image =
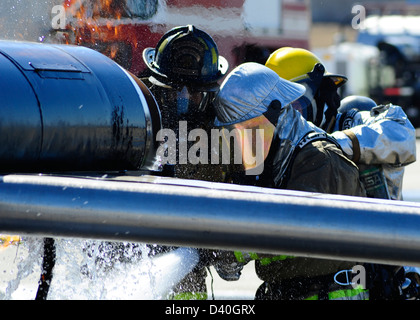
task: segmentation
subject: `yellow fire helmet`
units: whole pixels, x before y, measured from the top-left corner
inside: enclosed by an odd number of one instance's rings
[[[267,60],[265,65],[279,75],[281,78],[304,85],[306,89],[305,95],[294,103],[293,107],[301,112],[303,117],[317,126],[329,132],[334,124],[340,101],[337,89],[344,84],[347,80],[345,76],[333,74],[327,71],[320,59],[316,55],[309,51],[301,48],[284,47],[273,52]],[[323,81],[328,79],[333,81]]]
[[[283,47],[273,52],[267,60],[265,65],[277,73],[280,77],[293,82],[299,82],[308,78],[310,73],[317,64],[322,64],[321,60],[314,54],[306,49],[289,47]],[[345,76],[333,74],[325,70],[324,77],[331,77],[337,87],[341,86],[348,80]]]

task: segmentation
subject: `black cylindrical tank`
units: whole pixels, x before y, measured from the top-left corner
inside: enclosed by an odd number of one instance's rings
[[[160,129],[160,112],[153,97],[143,83],[106,56],[85,47],[8,41],[0,41],[0,172],[10,172],[104,170],[137,170],[153,163],[156,145],[155,133]]]

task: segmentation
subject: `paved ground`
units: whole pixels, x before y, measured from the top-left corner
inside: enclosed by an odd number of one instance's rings
[[[417,161],[412,164],[408,165],[405,169],[404,179],[403,184],[403,196],[405,200],[414,201],[420,201],[420,130],[418,130],[417,149]]]
[[[214,268],[211,268],[212,277],[210,276],[207,277],[207,281],[208,295],[209,299],[212,299],[212,294],[214,295],[214,299],[219,300],[229,299],[246,300],[252,300],[258,287],[262,282],[256,275],[253,261],[244,267],[241,278],[237,281],[228,282],[220,278]],[[213,277],[213,285],[210,283]]]

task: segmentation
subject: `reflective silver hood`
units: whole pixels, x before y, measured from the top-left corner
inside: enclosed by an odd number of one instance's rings
[[[279,100],[282,106],[286,106],[301,97],[305,92],[305,87],[301,85],[280,78],[275,72],[261,64],[249,62],[241,65],[232,70],[221,85],[220,90],[214,101],[214,105],[216,113],[215,126],[224,126],[245,121],[259,116],[266,112],[270,103],[274,100]]]
[[[216,115],[215,126],[226,126],[245,121],[260,116],[267,111],[269,106],[272,101],[276,100],[280,101],[282,107],[280,111],[274,136],[277,137],[277,141],[280,145],[278,158],[281,163],[281,170],[280,175],[283,176],[291,159],[293,153],[299,142],[304,136],[310,132],[325,132],[311,123],[306,121],[299,112],[292,108],[291,103],[301,97],[305,91],[305,87],[301,85],[282,79],[272,70],[262,65],[255,63],[246,63],[239,66],[232,71],[224,81],[221,86],[220,91],[215,99],[214,104]]]
[[[283,177],[286,170],[290,162],[292,155],[302,138],[311,132],[325,133],[325,131],[317,127],[313,124],[305,120],[298,111],[294,109],[290,104],[282,109],[278,121],[275,133],[277,140],[273,139],[273,141],[278,141],[280,145],[278,158],[281,162],[281,168],[280,175]]]

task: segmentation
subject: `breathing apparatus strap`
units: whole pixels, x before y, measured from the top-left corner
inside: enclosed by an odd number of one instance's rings
[[[349,129],[353,126],[353,122],[356,115],[359,111],[358,109],[354,108],[346,112],[341,115],[339,123],[339,127],[346,136],[351,140],[353,148],[353,157],[352,161],[356,163],[358,163],[360,159],[360,145],[357,136]]]
[[[344,130],[343,133],[352,141],[353,151],[353,156],[352,161],[356,163],[358,163],[360,159],[360,153],[361,155],[360,149],[360,145],[358,139],[354,133],[351,130],[347,129],[349,130]]]
[[[299,142],[297,146],[299,148],[294,152],[298,151],[308,144],[314,141],[321,140],[326,140],[333,143],[341,150],[341,146],[339,144],[333,137],[328,134],[324,132],[310,132],[304,136]]]

